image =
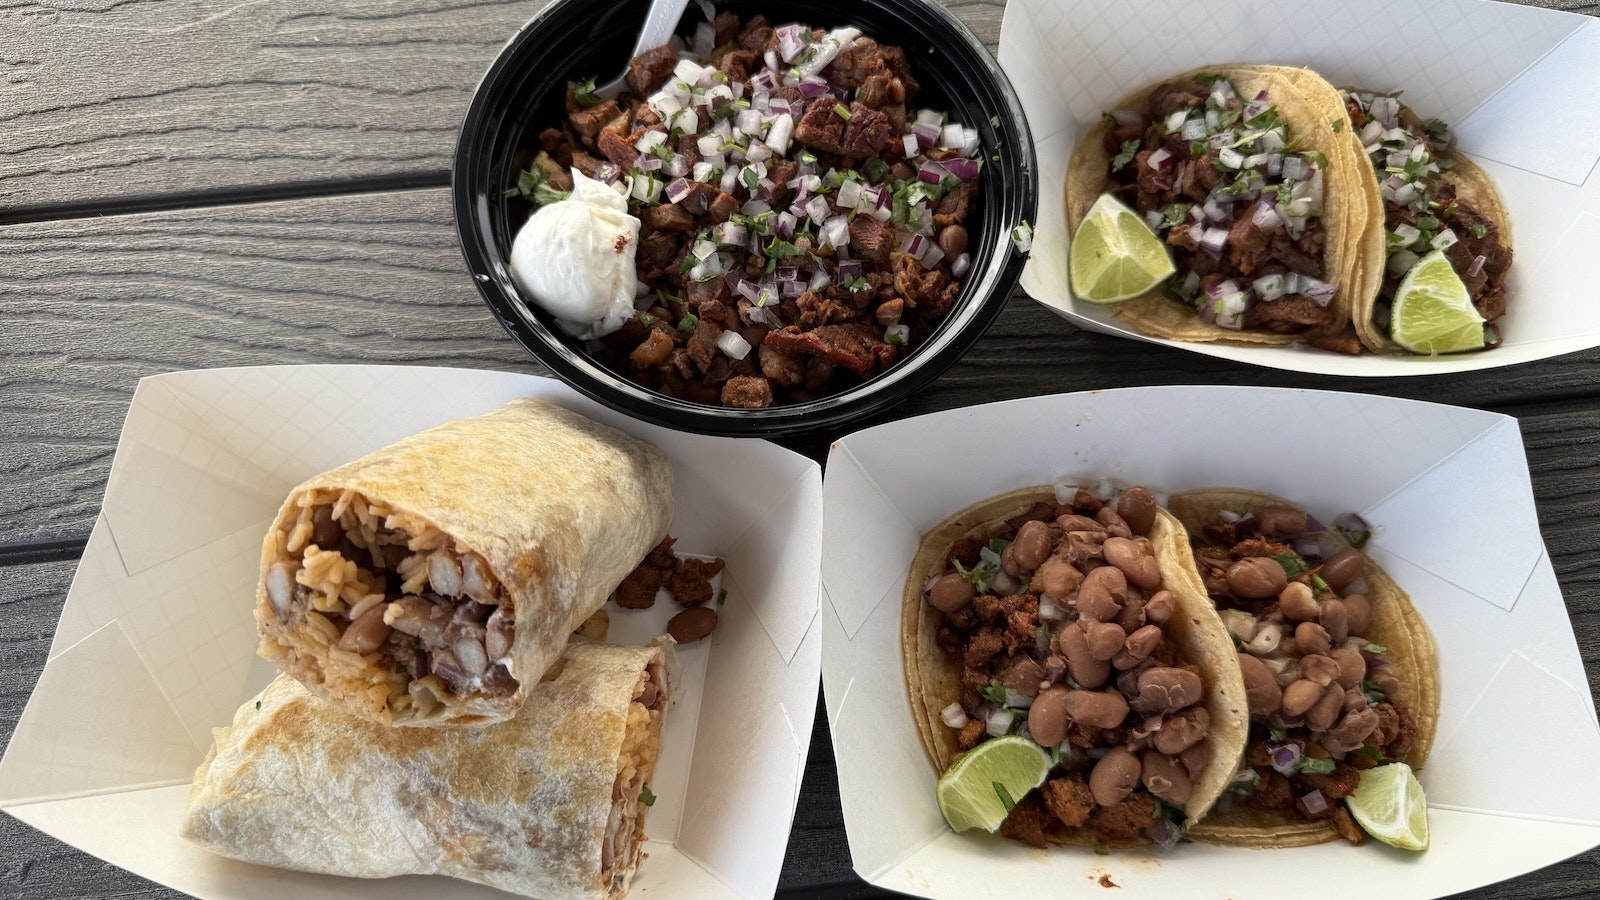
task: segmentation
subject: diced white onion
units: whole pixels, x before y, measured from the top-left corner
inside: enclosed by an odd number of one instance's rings
[[[945,725],[953,729],[963,728],[970,720],[959,702],[954,702],[940,711],[941,719]]]
[[[752,349],[750,344],[738,332],[731,330],[724,330],[717,341],[717,347],[728,357],[738,360],[744,359]]]

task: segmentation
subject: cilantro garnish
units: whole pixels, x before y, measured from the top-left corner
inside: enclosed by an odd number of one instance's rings
[[[647,785],[642,788],[638,799],[640,804],[649,807],[654,805],[656,797]]]
[[[255,703],[255,708],[258,712],[260,709],[263,701],[257,700]]]
[[[637,318],[640,323],[647,327],[653,325],[656,320],[654,316],[646,312],[642,312],[642,311],[637,314]]]
[[[1220,73],[1199,73],[1192,77],[1196,84],[1209,86],[1215,84],[1215,82],[1226,80],[1226,76]]]
[[[1165,819],[1181,826],[1186,820],[1186,814],[1181,807],[1163,801],[1158,798],[1153,798],[1155,805],[1152,815],[1152,819]]]
[[[889,166],[883,159],[876,157],[871,157],[863,165],[862,172],[870,183],[877,184],[888,171]]]
[[[1303,558],[1297,553],[1293,551],[1287,551],[1272,558],[1284,569],[1287,578],[1292,580],[1310,569]]]
[[[697,316],[691,313],[686,313],[677,326],[677,330],[683,334],[690,335],[694,333],[697,327],[699,321]]]
[[[1124,142],[1119,152],[1112,162],[1112,172],[1118,171],[1123,168],[1135,158],[1141,146],[1141,140],[1133,139]]]
[[[1366,679],[1362,679],[1359,685],[1359,689],[1366,697],[1370,704],[1376,704],[1384,700],[1386,695],[1382,689]]]
[[[719,588],[716,598],[717,605],[721,606],[725,604],[728,594],[727,588]]]
[[[753,169],[746,167],[741,171],[740,180],[747,189],[753,192],[759,190],[760,186],[759,178]]]
[[[561,191],[551,186],[544,171],[535,165],[519,173],[516,185],[506,190],[505,197],[520,196],[537,205],[541,206],[567,199],[571,192]]]
[[[987,686],[979,689],[980,695],[987,701],[1000,705],[1004,705],[1006,698],[1006,688],[997,680],[992,680]]]
[[[604,101],[595,95],[596,85],[596,78],[592,76],[577,86],[575,93],[576,102],[582,107],[590,108],[598,105]]]
[[[1110,849],[1108,845],[1104,843],[1098,843],[1094,845],[1094,852],[1098,855],[1106,856],[1110,854]]]
[[[1481,239],[1487,234],[1487,228],[1482,222],[1475,222],[1470,225],[1470,229],[1475,237]]]
[[[1269,726],[1269,737],[1274,741],[1281,742],[1285,740],[1287,736],[1287,729]]]
[[[1308,756],[1303,756],[1295,762],[1294,767],[1297,772],[1308,774],[1331,774],[1335,768],[1335,762],[1330,758],[1316,758]]]
[[[1333,133],[1341,133],[1343,130],[1343,120],[1336,119],[1330,122]]]
[[[1369,642],[1362,647],[1365,652],[1377,654],[1381,654],[1386,652],[1388,648],[1384,645],[1378,644],[1373,642]]]

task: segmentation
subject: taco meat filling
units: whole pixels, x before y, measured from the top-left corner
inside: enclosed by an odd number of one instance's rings
[[[1332,820],[1341,836],[1359,845],[1366,837],[1340,800],[1356,790],[1361,770],[1406,757],[1417,737],[1417,726],[1384,655],[1386,648],[1367,639],[1374,618],[1365,578],[1365,557],[1302,511],[1287,507],[1264,507],[1235,521],[1209,523],[1194,554],[1207,589],[1237,645],[1252,719],[1244,766],[1215,809],[1222,811],[1228,803],[1276,812],[1291,820]]]
[[[1200,75],[1191,81],[1159,85],[1143,110],[1118,110],[1105,137],[1105,151],[1113,158],[1110,190],[1139,213],[1169,246],[1177,272],[1168,289],[1169,296],[1193,307],[1202,319],[1226,328],[1298,334],[1324,329],[1336,320],[1330,305],[1338,286],[1325,280],[1324,175],[1328,162],[1320,152],[1296,152],[1297,141],[1264,90],[1248,101],[1238,96],[1230,81],[1218,75]],[[1356,352],[1342,343],[1329,347]]]
[[[1494,221],[1457,193],[1456,185],[1444,179],[1455,161],[1448,152],[1453,139],[1446,124],[1436,119],[1424,122],[1394,95],[1341,91],[1354,129],[1376,171],[1384,204],[1387,241],[1387,266],[1376,312],[1380,329],[1387,332],[1392,296],[1406,273],[1424,254],[1441,249],[1465,284],[1477,312],[1490,323],[1503,315],[1506,308],[1505,278],[1512,261],[1512,249]],[[1487,347],[1498,345],[1497,329],[1485,330]]]
[[[1169,848],[1181,835],[1193,783],[1210,763],[1209,712],[1201,702],[1204,687],[1200,668],[1184,660],[1162,629],[1175,610],[1173,594],[1165,589],[1149,533],[1157,512],[1154,496],[1143,487],[1129,487],[1108,504],[1080,489],[1067,505],[1042,502],[1006,523],[986,544],[968,537],[955,542],[948,552],[949,569],[929,582],[924,597],[943,614],[936,636],[939,649],[961,667],[961,694],[941,715],[964,752],[992,736],[1026,734],[1059,760],[1040,789],[1019,798],[999,830],[1003,835],[1038,846],[1092,833],[1095,840],[1129,844],[1148,838]]]
[[[615,101],[595,96],[593,83],[568,85],[564,122],[541,131],[529,165],[510,192],[536,207],[566,198],[574,169],[623,193],[640,227],[634,262],[643,291],[621,328],[586,346],[603,364],[644,387],[697,403],[758,409],[805,401],[853,386],[887,369],[929,337],[956,302],[971,261],[968,222],[980,201],[979,131],[915,104],[920,90],[903,49],[879,43],[852,27],[824,30],[722,13],[701,24],[684,52],[669,44],[632,59],[626,89]],[[515,200],[514,221],[526,209]]]

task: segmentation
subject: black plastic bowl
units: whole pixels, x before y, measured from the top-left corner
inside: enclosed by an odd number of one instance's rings
[[[672,428],[717,435],[773,437],[837,426],[902,402],[953,364],[981,337],[1006,303],[1026,261],[1010,239],[1011,229],[1034,218],[1038,194],[1035,152],[1021,103],[995,59],[966,27],[941,7],[922,0],[809,0],[805,2],[717,2],[746,20],[759,12],[775,23],[798,22],[814,27],[853,25],[880,42],[904,48],[922,89],[914,106],[948,111],[952,120],[979,129],[984,160],[980,191],[968,225],[972,258],[959,299],[933,334],[893,367],[860,384],[818,400],[754,410],[718,407],[676,399],[641,386],[597,362],[544,311],[525,305],[509,273],[509,251],[520,219],[505,196],[543,128],[561,126],[566,82],[596,76],[603,83],[623,71],[648,5],[644,0],[558,0],[529,22],[506,46],[480,83],[462,126],[453,165],[453,208],[463,251],[486,302],[509,333],[547,367],[583,393],[632,416]],[[704,17],[692,3],[678,31],[689,34]]]

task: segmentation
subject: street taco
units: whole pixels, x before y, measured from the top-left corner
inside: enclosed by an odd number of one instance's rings
[[[1249,738],[1239,772],[1204,824],[1189,833],[1197,840],[1249,847],[1299,847],[1344,838],[1359,845],[1366,837],[1341,800],[1356,789],[1362,771],[1393,761],[1420,768],[1429,753],[1438,720],[1439,688],[1435,650],[1428,629],[1406,594],[1377,564],[1349,544],[1344,535],[1278,497],[1239,490],[1219,489],[1174,494],[1168,507],[1193,537],[1199,574],[1235,643],[1250,706]]]
[[[1083,490],[1065,494],[1064,504],[1050,486],[1013,491],[961,510],[925,536],[909,570],[902,606],[902,653],[913,717],[932,765],[941,773],[963,752],[1000,733],[1024,733],[1050,752],[1053,765],[1041,787],[1015,800],[999,832],[1034,845],[1125,846],[1153,842],[1169,847],[1210,808],[1232,778],[1247,731],[1247,707],[1230,640],[1198,581],[1182,527],[1142,488],[1129,488],[1107,504]]]
[[[1117,315],[1145,333],[1176,340],[1277,345],[1303,342],[1347,353],[1359,353],[1360,344],[1349,331],[1356,246],[1371,214],[1367,192],[1360,186],[1360,159],[1333,123],[1343,120],[1337,90],[1313,72],[1285,67],[1229,65],[1188,72],[1125,97],[1080,143],[1069,164],[1065,197],[1069,230],[1075,233],[1096,198],[1109,191],[1140,214],[1169,248],[1177,272],[1162,285],[1116,305]]]
[[[1442,250],[1467,288],[1475,309],[1490,324],[1507,311],[1506,277],[1512,261],[1510,220],[1506,208],[1487,173],[1455,149],[1448,125],[1436,119],[1425,121],[1393,95],[1349,87],[1340,91],[1351,126],[1347,139],[1368,163],[1374,177],[1367,181],[1368,204],[1383,216],[1374,215],[1358,242],[1360,248],[1353,308],[1354,325],[1363,344],[1374,352],[1401,353],[1408,352],[1389,337],[1390,308],[1396,288],[1413,265],[1432,250]],[[1499,345],[1498,328],[1486,326],[1485,348]]]

